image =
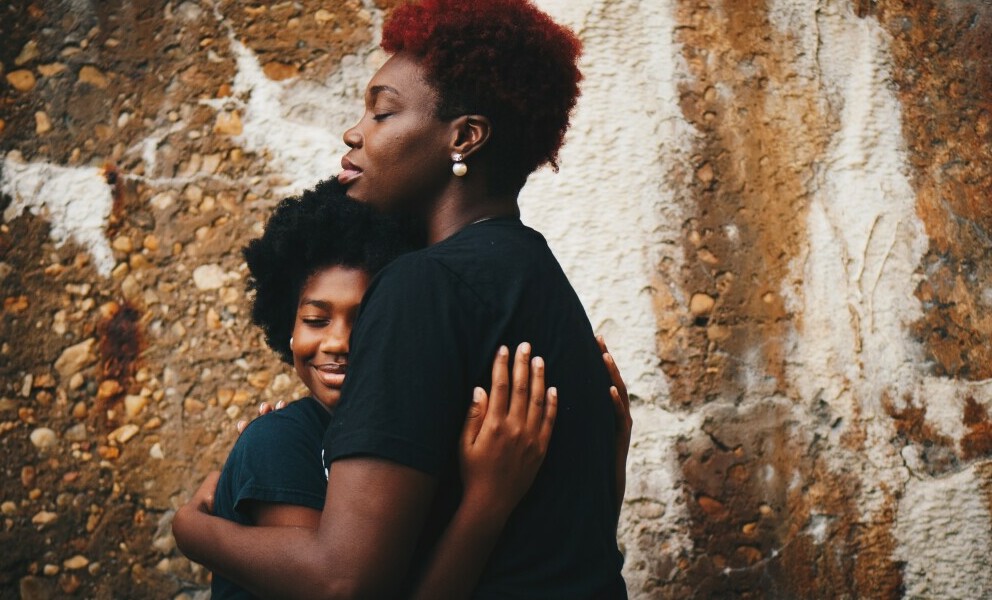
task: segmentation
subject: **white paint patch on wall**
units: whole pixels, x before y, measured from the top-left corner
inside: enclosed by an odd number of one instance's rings
[[[582,92],[561,156],[561,171],[556,175],[547,168],[532,175],[520,198],[523,220],[545,234],[587,309],[594,328],[605,336],[620,365],[632,392],[651,403],[667,398],[667,385],[659,365],[655,338],[657,329],[651,292],[662,256],[681,261],[683,207],[690,202],[675,174],[689,172],[688,155],[695,133],[682,116],[678,103],[677,83],[686,71],[673,38],[674,20],[670,2],[636,2],[632,0],[537,1],[541,8],[577,32],[584,43]],[[682,299],[682,289],[672,288],[668,292]]]
[[[988,499],[981,488],[982,482],[992,471],[989,463],[977,465],[944,478],[925,480],[910,479],[899,505],[895,536],[902,542],[895,552],[894,558],[905,562],[903,577],[907,598],[988,598],[992,587],[992,570],[988,561],[992,553],[992,522],[989,515]]]
[[[811,402],[820,397],[848,424],[865,422],[869,428],[867,476],[876,480],[864,489],[873,490],[878,480],[904,479],[906,474],[887,439],[890,430],[881,404],[885,397],[900,403],[904,394],[914,392],[920,381],[921,352],[908,333],[909,324],[922,313],[913,292],[917,284],[914,273],[927,245],[923,226],[915,212],[915,194],[909,182],[905,144],[901,137],[901,108],[890,86],[889,38],[875,19],[858,19],[850,3],[832,2],[818,6],[816,29],[804,28],[795,35],[815,35],[824,59],[817,65],[828,104],[839,112],[840,128],[830,143],[811,201],[807,222],[809,245],[806,254],[794,263],[792,280],[801,282],[799,289],[783,289],[792,310],[803,316],[789,376],[804,399]],[[852,458],[844,452],[831,453],[835,468],[841,469]],[[865,500],[876,510],[882,497],[869,491]],[[778,2],[772,11],[795,10],[794,3]],[[776,21],[787,24],[794,21],[784,17]]]
[[[921,379],[916,366],[923,355],[908,333],[908,325],[922,314],[919,302],[913,295],[917,282],[914,274],[927,244],[923,226],[915,212],[915,194],[909,182],[905,144],[901,136],[901,107],[889,86],[890,72],[887,35],[875,19],[858,19],[849,3],[832,2],[820,8],[817,27],[823,61],[818,65],[829,104],[840,111],[840,129],[831,142],[808,217],[810,244],[808,255],[794,265],[794,280],[803,281],[802,290],[786,290],[803,321],[794,380],[805,398],[813,398],[820,389],[836,400],[853,381],[858,388],[851,390],[866,403],[862,408],[877,413],[883,391],[894,398],[914,389]],[[849,406],[833,408],[846,412]]]
[[[295,194],[340,172],[340,159],[348,149],[342,141],[342,133],[357,121],[363,109],[364,86],[384,59],[384,54],[373,45],[354,55],[343,56],[339,66],[326,81],[320,83],[298,78],[282,81],[274,81],[266,77],[255,53],[237,40],[231,39],[231,46],[237,62],[237,71],[232,87],[233,97],[201,101],[215,108],[235,108],[241,110],[243,130],[241,135],[234,137],[246,150],[268,154],[270,170],[282,177],[284,184],[274,189],[277,194]]]
[[[45,162],[25,162],[19,151],[12,151],[3,157],[3,166],[0,175],[0,192],[12,197],[12,203],[4,210],[3,221],[8,222],[25,211],[45,219],[50,225],[50,235],[58,247],[71,240],[88,250],[98,272],[103,276],[109,275],[115,263],[104,229],[111,212],[113,203],[112,188],[107,182],[102,169],[94,167],[67,167]]]

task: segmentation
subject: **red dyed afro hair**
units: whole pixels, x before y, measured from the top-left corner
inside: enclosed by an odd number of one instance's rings
[[[425,0],[397,8],[384,26],[382,46],[389,53],[405,52],[418,56],[426,70],[428,81],[439,93],[437,115],[446,120],[468,113],[487,116],[494,125],[490,139],[479,154],[488,156],[495,172],[491,186],[502,191],[518,189],[530,173],[548,162],[557,170],[557,157],[579,92],[578,84],[582,77],[576,65],[582,44],[569,29],[557,24],[527,0]]]

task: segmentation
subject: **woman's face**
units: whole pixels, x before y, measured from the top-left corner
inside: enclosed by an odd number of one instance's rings
[[[448,149],[453,133],[450,123],[435,117],[436,93],[425,80],[423,69],[416,58],[401,52],[391,57],[371,79],[366,89],[364,114],[359,122],[344,133],[344,141],[351,149],[342,160],[343,171],[338,175],[339,181],[348,187],[348,195],[360,201],[373,203],[385,210],[415,210],[438,195],[451,176],[451,162]]]
[[[360,303],[369,283],[369,276],[365,271],[341,266],[332,266],[319,270],[307,279],[301,291],[291,343],[295,370],[312,395],[328,408],[333,408],[339,400],[348,364],[350,334]]]

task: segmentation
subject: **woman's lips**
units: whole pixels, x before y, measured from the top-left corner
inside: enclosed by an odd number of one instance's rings
[[[341,163],[342,171],[337,177],[339,182],[343,185],[347,185],[361,176],[362,170],[352,163],[347,157],[343,157]]]
[[[343,363],[328,363],[320,365],[310,365],[314,371],[316,379],[324,386],[337,389],[343,385],[347,368],[347,365]]]
[[[337,177],[340,184],[344,185],[348,185],[360,177],[362,173],[361,171],[352,169],[346,169],[339,173]]]

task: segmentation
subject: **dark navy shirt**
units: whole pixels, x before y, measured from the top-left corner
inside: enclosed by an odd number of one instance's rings
[[[616,540],[615,417],[609,393],[610,381],[585,310],[543,237],[514,218],[500,218],[472,224],[442,242],[397,258],[374,279],[365,297],[352,334],[348,377],[323,443],[327,461],[356,456],[378,456],[438,477],[437,493],[407,582],[408,590],[424,567],[431,549],[459,503],[461,489],[458,477],[457,443],[474,385],[489,387],[492,360],[498,346],[531,342],[534,354],[545,358],[547,385],[558,387],[559,412],[547,455],[534,483],[509,520],[476,588],[475,598],[626,598]]]
[[[235,443],[224,466],[217,487],[214,504],[214,514],[240,524],[253,525],[248,513],[248,505],[254,501],[296,505],[322,510],[326,493],[326,475],[321,458],[321,442],[330,419],[330,412],[314,398],[306,397],[291,403],[286,407],[263,416],[251,422]],[[214,573],[211,592],[213,600],[254,598],[247,591],[221,576]]]

